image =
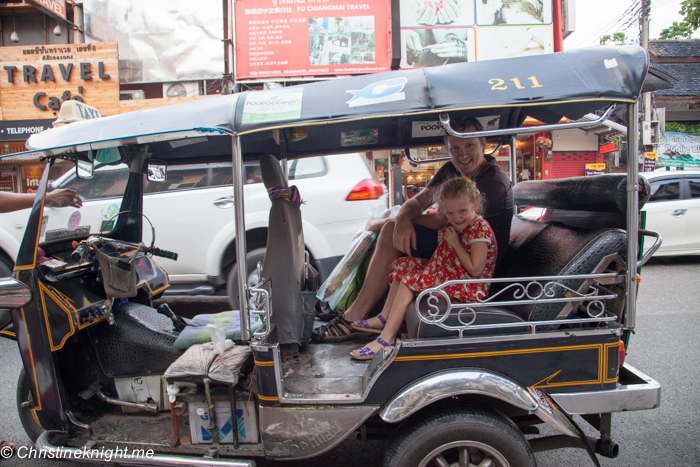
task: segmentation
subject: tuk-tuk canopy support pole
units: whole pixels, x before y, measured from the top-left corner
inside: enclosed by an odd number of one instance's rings
[[[628,146],[627,164],[628,168],[627,187],[627,253],[627,264],[628,268],[627,275],[627,287],[624,325],[626,329],[634,330],[636,323],[636,305],[637,284],[636,280],[637,274],[639,201],[638,146],[638,104],[636,102],[628,105],[628,132],[627,136]]]
[[[246,261],[246,238],[243,188],[244,184],[241,141],[239,136],[235,136],[232,140],[232,159],[235,218],[236,224],[236,255],[237,259],[235,267],[238,268],[239,311],[242,342],[248,342],[250,339],[250,332],[248,308],[247,272]]]
[[[510,177],[512,184],[517,183],[517,151],[516,147],[517,135],[513,134],[510,138],[510,162],[509,167]],[[514,206],[514,208],[517,212],[517,206]]]

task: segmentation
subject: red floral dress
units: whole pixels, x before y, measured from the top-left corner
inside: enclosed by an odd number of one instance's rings
[[[481,217],[477,217],[467,228],[459,232],[461,244],[467,252],[471,254],[471,244],[478,242],[488,242],[487,258],[484,270],[481,276],[477,278],[472,278],[462,265],[454,250],[443,240],[438,246],[430,260],[412,257],[402,257],[393,262],[391,266],[393,271],[389,276],[390,285],[394,280],[400,280],[412,290],[418,292],[432,287],[437,278],[443,283],[450,280],[488,278],[493,277],[497,255],[497,245],[495,236],[489,224]],[[453,298],[461,302],[473,302],[487,297],[490,284],[480,283],[470,284],[452,285],[445,288],[446,292]]]

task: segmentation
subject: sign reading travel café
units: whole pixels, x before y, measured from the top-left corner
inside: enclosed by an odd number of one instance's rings
[[[119,114],[119,87],[117,42],[102,43],[49,45],[28,47],[0,47],[0,101],[2,116],[4,121],[51,119],[56,119],[62,103],[69,100],[77,100],[97,108],[104,115]]]

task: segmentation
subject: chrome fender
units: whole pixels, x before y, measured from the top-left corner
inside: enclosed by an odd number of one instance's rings
[[[492,372],[476,370],[446,370],[425,377],[404,388],[385,405],[380,412],[380,418],[389,423],[399,422],[418,410],[442,399],[453,396],[467,394],[476,394],[492,397],[503,401],[523,410],[534,411],[538,408],[538,404],[526,388],[521,386],[510,379]]]
[[[22,307],[31,301],[32,295],[31,290],[23,283],[15,279],[9,278],[0,279],[0,308],[5,308],[12,309]]]

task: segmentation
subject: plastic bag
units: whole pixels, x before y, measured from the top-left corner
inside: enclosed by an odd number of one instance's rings
[[[347,253],[330,274],[327,280],[323,283],[316,296],[319,300],[327,302],[333,310],[342,298],[347,290],[356,274],[359,267],[376,238],[378,232],[362,230],[356,235]],[[377,207],[370,209],[369,213],[371,217],[375,219],[390,218],[395,217],[401,206],[393,206],[395,207],[378,212],[381,207]]]

